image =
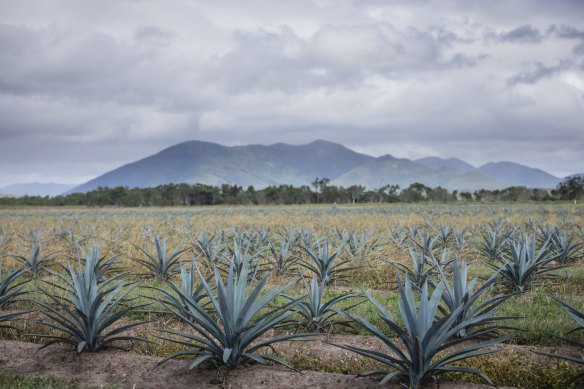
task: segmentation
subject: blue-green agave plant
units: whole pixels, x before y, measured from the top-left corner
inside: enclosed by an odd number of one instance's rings
[[[352,351],[388,366],[389,369],[382,369],[365,372],[361,376],[382,375],[381,384],[395,380],[410,388],[418,388],[433,381],[439,375],[449,372],[459,372],[475,374],[491,384],[493,383],[484,373],[472,368],[456,365],[455,362],[477,356],[496,352],[486,347],[502,342],[508,338],[503,337],[455,348],[454,347],[467,340],[476,338],[477,334],[469,334],[461,339],[454,336],[462,330],[488,319],[488,315],[471,318],[454,325],[464,307],[462,306],[444,315],[440,314],[439,306],[442,298],[442,288],[439,284],[430,296],[428,290],[428,282],[424,283],[421,289],[421,296],[417,304],[409,277],[405,279],[405,287],[398,276],[399,302],[399,309],[404,328],[385,309],[377,300],[364,290],[362,291],[379,312],[380,316],[393,335],[388,335],[365,319],[359,316],[353,317],[347,314],[367,331],[382,341],[388,347],[388,353],[381,350],[369,350],[349,345],[336,345],[342,348]]]
[[[24,289],[23,285],[31,280],[29,279],[21,281],[22,274],[24,273],[24,269],[13,270],[9,270],[6,275],[3,274],[2,269],[2,263],[0,263],[0,309],[6,308],[7,305],[15,301],[16,298],[27,293]],[[10,313],[0,314],[0,327],[13,327],[8,325],[2,324],[13,320],[19,316],[28,312],[12,312]]]
[[[78,263],[77,269],[70,264],[64,274],[49,270],[63,284],[57,284],[50,281],[43,282],[66,293],[62,297],[51,290],[41,289],[41,293],[48,298],[49,302],[35,301],[41,307],[41,313],[49,320],[36,322],[41,325],[57,331],[59,334],[50,334],[36,333],[27,335],[49,339],[43,348],[56,343],[63,343],[73,345],[78,353],[86,351],[95,352],[116,341],[149,341],[140,337],[124,335],[127,331],[146,322],[136,322],[111,329],[112,325],[130,312],[143,307],[148,304],[132,305],[132,299],[126,298],[137,285],[118,280],[127,273],[121,273],[113,277],[106,279],[98,277],[95,270],[97,258],[91,256],[86,259],[85,264]]]
[[[280,306],[272,304],[293,282],[264,293],[264,288],[268,278],[267,274],[257,283],[248,276],[250,269],[249,258],[245,256],[237,273],[236,264],[232,261],[225,281],[216,267],[211,286],[195,263],[199,283],[203,286],[210,304],[204,305],[199,301],[189,297],[176,288],[175,292],[179,295],[179,299],[162,298],[161,303],[178,319],[193,331],[188,332],[165,329],[159,330],[163,335],[158,337],[188,348],[174,353],[162,360],[160,364],[179,356],[192,356],[196,359],[190,364],[190,370],[205,362],[218,366],[223,365],[233,368],[245,362],[254,362],[262,364],[273,362],[292,367],[287,361],[276,355],[264,352],[273,344],[282,341],[300,338],[301,334],[282,335],[258,341],[258,339],[294,314],[294,308],[300,304],[301,299],[297,299]]]

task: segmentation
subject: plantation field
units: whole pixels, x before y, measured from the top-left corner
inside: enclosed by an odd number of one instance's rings
[[[490,379],[498,387],[557,388],[582,385],[573,379],[582,373],[584,332],[572,330],[584,327],[584,206],[569,204],[451,205],[140,208],[0,208],[0,327],[0,349],[0,384],[9,387],[85,387],[331,387],[376,387],[381,379],[398,388],[400,381],[413,388],[439,381],[441,387],[480,387]],[[370,371],[376,373],[360,379],[355,375]]]

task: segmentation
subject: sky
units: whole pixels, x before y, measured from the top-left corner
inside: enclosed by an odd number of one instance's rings
[[[387,154],[411,159],[429,156],[458,157],[477,166],[490,161],[509,160],[540,168],[559,176],[584,172],[584,1],[432,0],[230,0],[198,1],[176,0],[0,0],[0,185],[30,182],[82,183],[112,169],[186,140],[203,140],[227,145],[287,143],[304,144],[320,138],[342,144],[352,149],[375,156]]]

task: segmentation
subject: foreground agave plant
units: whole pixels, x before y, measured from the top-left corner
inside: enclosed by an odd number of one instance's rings
[[[2,265],[0,262],[0,309],[4,308],[9,304],[14,301],[15,298],[28,292],[23,290],[23,285],[31,279],[21,282],[20,279],[24,271],[23,269],[15,270],[9,270],[5,277],[2,271]],[[1,324],[12,320],[27,312],[11,312],[13,313],[0,314],[0,327],[11,327],[6,325]]]
[[[138,322],[107,330],[115,323],[129,312],[147,305],[145,304],[131,306],[127,296],[137,285],[124,282],[117,282],[118,278],[127,273],[123,273],[108,279],[99,279],[96,273],[97,258],[89,256],[82,268],[80,262],[76,271],[69,263],[66,274],[49,271],[66,285],[58,285],[48,281],[43,282],[67,292],[63,298],[51,291],[44,289],[40,290],[50,301],[51,305],[41,302],[36,302],[41,308],[41,313],[51,320],[37,323],[62,333],[57,335],[49,334],[27,334],[31,336],[46,338],[50,340],[44,347],[57,343],[69,344],[75,347],[78,354],[84,351],[94,352],[115,341],[148,341],[143,338],[124,335],[128,330],[146,322]]]
[[[484,373],[472,368],[454,365],[455,362],[477,356],[496,352],[485,348],[503,341],[508,337],[502,337],[450,350],[455,346],[469,339],[477,338],[477,334],[468,334],[463,338],[455,338],[454,335],[471,325],[476,325],[487,319],[488,315],[463,321],[453,326],[464,307],[461,306],[443,316],[439,315],[439,306],[442,296],[442,288],[439,284],[430,297],[427,282],[423,283],[420,301],[417,305],[410,280],[405,278],[405,288],[398,276],[399,308],[405,331],[400,325],[382,306],[379,302],[364,290],[363,292],[369,300],[379,311],[382,320],[403,344],[404,351],[393,336],[389,336],[362,317],[350,317],[366,330],[381,340],[389,348],[390,354],[379,350],[369,350],[349,345],[337,345],[337,346],[360,354],[388,366],[391,370],[375,370],[362,373],[361,376],[382,375],[381,385],[392,380],[397,380],[411,388],[418,388],[436,379],[438,375],[448,372],[463,372],[477,375],[492,385],[492,381]]]
[[[276,355],[260,352],[277,342],[298,338],[301,334],[283,335],[256,342],[259,338],[294,314],[293,309],[301,303],[299,298],[281,306],[268,306],[286,289],[291,286],[293,282],[265,293],[260,297],[269,275],[264,276],[254,287],[247,274],[250,270],[249,257],[242,262],[240,272],[236,273],[234,261],[231,264],[225,282],[216,268],[214,270],[214,281],[215,293],[195,263],[195,268],[200,282],[203,286],[210,303],[204,306],[198,301],[185,295],[175,287],[175,292],[179,295],[180,299],[166,298],[160,302],[184,324],[192,329],[190,333],[161,328],[160,333],[174,336],[160,336],[158,337],[189,348],[176,352],[162,360],[159,364],[180,356],[192,356],[197,357],[188,368],[192,369],[206,361],[215,366],[224,365],[232,368],[249,361],[267,365],[269,361],[292,367],[287,361]]]

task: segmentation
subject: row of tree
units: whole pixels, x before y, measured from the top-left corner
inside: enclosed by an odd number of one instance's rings
[[[130,207],[149,206],[178,206],[227,204],[242,205],[334,203],[342,204],[349,203],[429,202],[483,201],[536,201],[579,200],[584,198],[584,177],[577,176],[569,179],[559,184],[555,190],[534,189],[523,187],[511,187],[501,190],[481,190],[470,192],[449,191],[441,187],[431,188],[419,183],[414,183],[403,189],[396,185],[387,185],[375,190],[369,190],[359,185],[354,185],[347,188],[330,185],[327,178],[318,178],[308,186],[295,187],[290,185],[271,186],[257,190],[252,185],[244,190],[242,186],[225,184],[220,187],[200,184],[168,184],[150,188],[131,188],[123,187],[107,188],[101,187],[93,191],[53,197],[32,196],[0,198],[0,205],[9,206],[31,205],[36,206],[126,206]]]

